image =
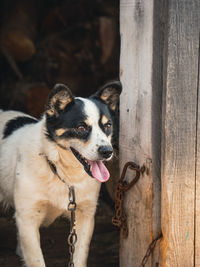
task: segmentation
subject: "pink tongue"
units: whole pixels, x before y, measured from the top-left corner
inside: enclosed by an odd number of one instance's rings
[[[99,181],[101,182],[105,182],[109,179],[110,175],[108,170],[105,165],[104,165],[102,161],[92,161],[88,160],[88,161],[91,166],[91,172],[94,178],[95,178]]]

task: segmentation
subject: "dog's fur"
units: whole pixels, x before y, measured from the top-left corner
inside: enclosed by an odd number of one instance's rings
[[[75,267],[83,267],[87,266],[87,257],[94,224],[94,216],[101,182],[106,181],[109,177],[109,173],[102,163],[102,160],[109,160],[112,156],[111,138],[112,134],[112,124],[111,113],[115,111],[121,90],[121,82],[114,82],[106,85],[90,98],[75,98],[67,87],[60,84],[55,86],[49,96],[44,114],[40,120],[23,113],[15,111],[0,111],[0,202],[15,209],[15,216],[18,233],[18,241],[17,254],[21,255],[27,267],[44,267],[45,264],[40,246],[39,226],[46,226],[52,223],[58,216],[65,215],[69,218],[68,205],[68,186],[74,185],[77,205],[76,220],[76,230],[78,237],[74,258]],[[53,163],[56,167],[58,175],[51,169],[49,162]],[[83,164],[78,160],[80,155],[86,159],[87,164]],[[88,169],[89,164],[97,166],[92,169]],[[64,181],[59,180],[58,174]]]

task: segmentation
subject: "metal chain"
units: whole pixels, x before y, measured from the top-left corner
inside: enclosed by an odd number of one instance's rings
[[[75,225],[76,221],[75,215],[76,207],[75,195],[75,191],[73,186],[70,186],[69,189],[69,198],[68,211],[72,212],[71,213],[70,228],[70,233],[68,237],[69,252],[70,256],[70,261],[69,259],[68,267],[74,267],[74,264],[73,257],[75,250],[75,245],[77,241],[77,237]]]
[[[115,197],[115,215],[112,219],[112,223],[116,226],[120,228],[121,228],[123,237],[126,238],[127,238],[128,234],[127,219],[127,217],[125,213],[123,208],[123,204],[125,192],[127,192],[132,186],[136,184],[140,177],[140,174],[144,172],[145,171],[145,167],[144,166],[140,168],[138,165],[133,162],[127,162],[124,166],[122,173],[117,185]],[[128,168],[135,171],[136,173],[135,177],[129,184],[125,181],[124,181],[126,173]]]
[[[116,214],[112,219],[112,223],[116,226],[121,228],[124,239],[128,236],[128,231],[126,219],[127,219],[126,215],[123,209],[123,205],[124,197],[125,192],[129,190],[132,186],[136,184],[140,177],[140,174],[145,171],[145,167],[143,165],[141,168],[133,162],[127,162],[124,167],[122,173],[121,177],[118,182],[116,190],[116,199],[115,206]],[[71,213],[70,228],[70,233],[68,237],[68,241],[70,258],[68,265],[68,267],[74,267],[74,263],[73,258],[75,250],[75,245],[77,241],[76,227],[76,221],[75,214],[76,208],[75,191],[73,186],[69,186],[69,200],[68,209]],[[162,237],[162,232],[158,237],[153,240],[149,246],[143,259],[139,267],[145,267],[146,264],[155,247],[158,240]],[[136,171],[136,175],[134,179],[128,184],[124,179],[128,168],[132,170]],[[56,167],[51,161],[47,159],[52,171],[56,174],[61,181],[65,183],[65,182],[59,175],[57,171]]]
[[[128,235],[127,218],[123,208],[123,204],[125,193],[126,192],[133,186],[138,182],[141,173],[144,173],[145,169],[144,165],[141,168],[136,164],[133,162],[127,162],[124,166],[121,176],[121,177],[118,182],[115,195],[115,215],[112,219],[112,223],[116,226],[122,229],[122,236],[126,239]],[[146,264],[150,256],[153,252],[157,242],[161,237],[162,239],[162,234],[161,234],[153,240],[149,246],[143,259],[139,267],[145,267]],[[126,175],[127,169],[129,168],[137,173],[136,174],[134,178],[129,184],[124,180]]]
[[[139,267],[145,267],[146,264],[150,256],[153,252],[155,248],[157,242],[161,237],[162,239],[162,233],[152,241],[149,246],[143,259]]]
[[[70,227],[70,233],[68,237],[68,241],[70,258],[68,265],[68,267],[74,267],[73,257],[75,250],[75,245],[77,241],[77,237],[75,225],[76,220],[75,215],[76,208],[75,191],[73,186],[69,186],[68,184],[69,192],[69,197],[68,212],[69,210],[71,214]],[[52,171],[63,183],[67,185],[67,184],[64,179],[62,179],[57,170],[56,166],[53,162],[49,160],[47,156],[45,156],[46,159]]]

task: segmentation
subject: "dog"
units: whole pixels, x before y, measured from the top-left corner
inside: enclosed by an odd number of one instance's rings
[[[15,217],[17,228],[17,235],[18,243],[16,253],[22,257],[26,267],[46,267],[40,245],[40,239],[39,230],[40,226],[48,226],[58,217],[63,215],[69,218],[70,214],[67,208],[69,203],[69,186],[73,186],[75,190],[76,202],[76,232],[78,237],[74,255],[74,266],[79,267],[86,267],[89,247],[94,227],[94,217],[101,183],[106,182],[110,175],[104,163],[112,158],[113,153],[112,140],[113,127],[112,116],[116,111],[122,87],[118,80],[107,84],[88,98],[75,97],[66,85],[60,84],[55,85],[49,95],[43,116],[39,120],[22,112],[14,111],[0,111],[0,202],[15,209]]]

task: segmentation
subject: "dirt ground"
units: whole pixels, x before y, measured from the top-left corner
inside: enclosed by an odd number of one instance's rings
[[[98,208],[97,208],[95,229],[94,232],[90,247],[90,251],[88,261],[88,267],[118,267],[119,231],[111,224],[111,220],[114,211],[109,204],[100,199]],[[67,223],[65,219],[59,217],[50,227],[41,229],[41,244],[47,267],[62,267],[67,266],[69,255],[68,257],[67,237],[69,230],[69,223]],[[14,220],[10,217],[0,217],[0,267],[19,267],[23,265],[19,257],[15,255],[16,241],[16,229]]]

